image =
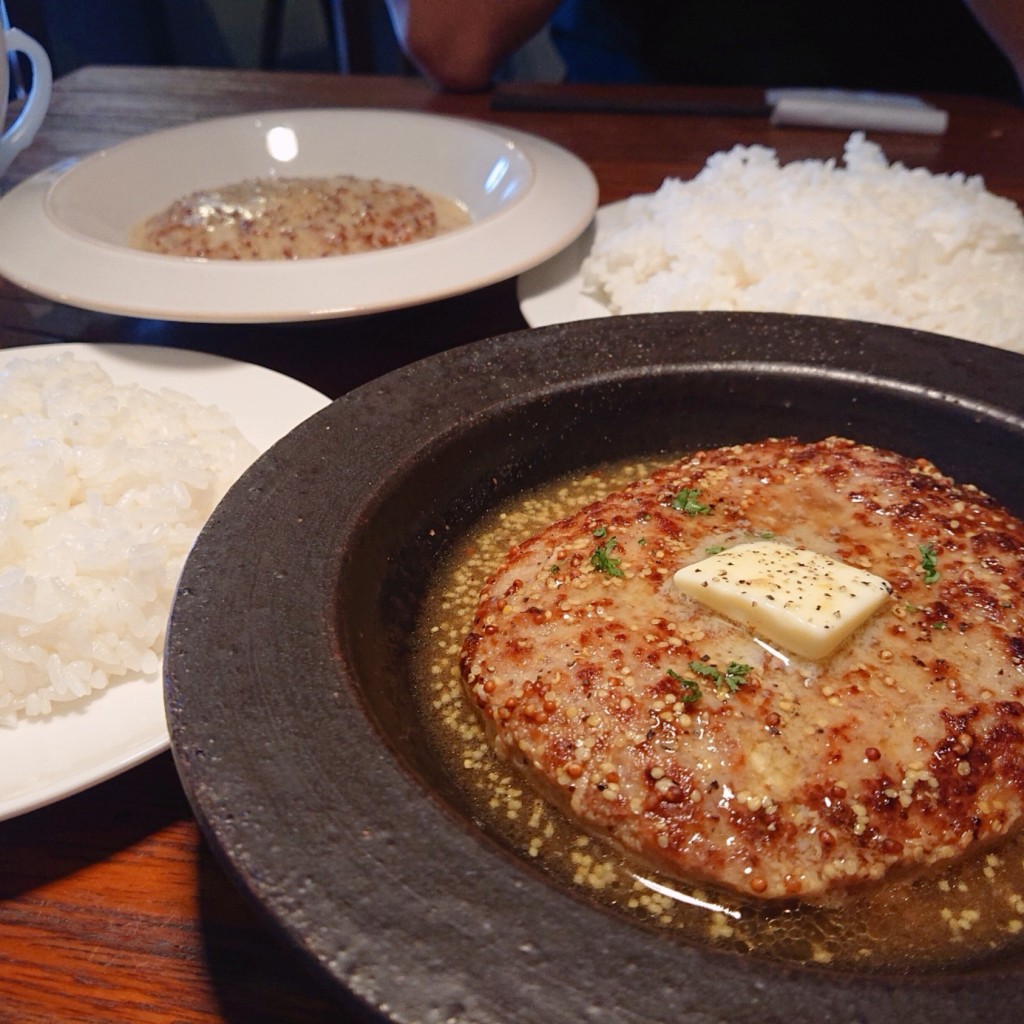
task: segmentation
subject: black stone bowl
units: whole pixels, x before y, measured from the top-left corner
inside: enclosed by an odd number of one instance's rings
[[[1018,1021],[1024,1013],[1021,965],[1005,962],[956,974],[849,976],[823,970],[783,969],[760,960],[693,949],[560,888],[481,830],[425,738],[409,694],[409,638],[431,570],[452,541],[497,500],[568,471],[608,459],[793,434],[809,441],[834,433],[932,460],[959,480],[975,483],[1024,515],[1024,356],[934,335],[847,321],[778,315],[709,313],[621,317],[520,332],[436,355],[362,387],[305,422],[256,462],[216,510],[185,567],[171,618],[165,668],[167,708],[177,766],[205,835],[243,889],[322,976],[371,1014],[396,1022],[623,1024],[798,1021],[890,1022]]]

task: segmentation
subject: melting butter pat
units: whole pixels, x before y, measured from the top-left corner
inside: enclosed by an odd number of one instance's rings
[[[768,642],[810,659],[823,659],[872,616],[891,594],[891,586],[882,578],[817,552],[772,541],[760,541],[736,545],[677,571],[673,581],[676,589],[728,618],[739,621]]]

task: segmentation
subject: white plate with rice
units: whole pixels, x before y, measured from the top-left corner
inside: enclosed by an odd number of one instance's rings
[[[175,566],[221,492],[257,455],[330,401],[307,385],[265,368],[207,354],[151,346],[67,344],[0,350],[0,541],[5,555],[0,572],[0,727],[0,820],[39,808],[111,777],[168,748],[160,663],[162,636],[177,575]],[[186,423],[192,449],[202,448],[202,459],[177,447],[181,439],[167,435]],[[145,535],[124,539],[141,524]],[[42,663],[45,676],[28,675]],[[89,616],[105,615],[101,628]],[[74,700],[74,686],[88,692]]]
[[[916,328],[1024,353],[1024,218],[1014,202],[986,191],[982,178],[889,164],[880,147],[856,132],[847,142],[842,160],[803,160],[781,166],[774,151],[762,146],[741,147],[713,155],[693,180],[666,179],[658,191],[599,208],[589,229],[558,255],[520,276],[517,291],[523,316],[532,327],[618,314],[709,310],[774,312],[829,316]]]
[[[0,198],[0,237],[19,241],[0,249],[0,276],[55,301],[116,314],[181,321],[266,323],[352,316],[428,302],[510,278],[557,253],[587,226],[597,205],[597,182],[587,165],[564,148],[530,134],[456,118],[375,108],[271,111],[202,121],[142,136],[36,174]],[[278,259],[206,259],[143,251],[132,244],[140,224],[181,198],[253,180],[324,178],[341,175],[411,186],[454,203],[469,215],[469,225],[410,244],[320,258]]]

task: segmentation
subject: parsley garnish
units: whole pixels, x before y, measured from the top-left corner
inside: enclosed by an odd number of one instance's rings
[[[940,575],[937,569],[937,552],[932,544],[928,543],[923,545],[918,545],[918,549],[921,556],[921,567],[925,584],[931,585],[939,580]]]
[[[689,661],[689,670],[696,675],[709,680],[714,688],[724,687],[730,694],[736,692],[746,681],[746,676],[753,668],[749,665],[731,661],[724,672],[715,665],[698,660]],[[682,689],[681,699],[686,703],[693,703],[703,696],[698,680],[686,677],[669,668],[667,675],[679,684]]]
[[[684,488],[675,495],[671,502],[673,508],[693,516],[710,514],[712,506],[702,503],[698,500],[700,492],[698,489],[692,489]]]
[[[711,555],[718,554],[726,549],[724,545],[716,545],[705,548],[705,554]]]
[[[692,671],[697,674],[711,679],[716,683],[720,680],[721,674],[715,666],[696,660],[690,662],[689,666]]]
[[[610,553],[617,544],[616,538],[612,537],[603,545],[597,547],[590,557],[590,564],[598,571],[605,572],[612,576],[623,577],[624,574],[620,567],[620,560],[612,557]],[[600,535],[595,530],[595,536],[603,536],[605,531],[602,526]]]
[[[593,532],[593,536],[597,538],[603,538],[607,533],[607,528],[603,525],[599,525]]]
[[[681,697],[684,703],[692,703],[700,699],[702,695],[699,684],[697,680],[685,678],[670,668],[667,672],[668,676],[680,684],[683,691]]]
[[[751,671],[751,666],[742,663],[730,662],[722,678],[724,684],[731,693],[736,692],[746,681],[746,674]]]

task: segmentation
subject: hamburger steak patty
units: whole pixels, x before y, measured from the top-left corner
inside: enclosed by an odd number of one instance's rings
[[[534,783],[585,828],[611,838],[647,865],[685,880],[716,884],[766,898],[818,899],[894,872],[957,859],[1015,829],[1024,806],[1024,525],[980,490],[956,484],[930,464],[835,437],[814,444],[780,439],[696,453],[560,521],[515,547],[485,585],[461,657],[462,676],[498,754],[520,764]],[[881,610],[828,657],[817,662],[790,655],[675,590],[674,572],[718,549],[767,535],[868,570],[893,587]]]

